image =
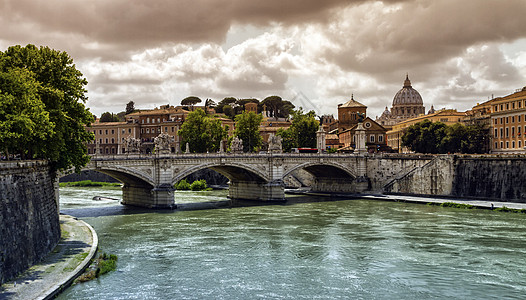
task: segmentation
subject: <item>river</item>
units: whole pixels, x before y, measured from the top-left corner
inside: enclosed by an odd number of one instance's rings
[[[502,213],[486,210],[471,210],[372,200],[323,201],[324,199],[293,195],[289,199],[292,204],[181,211],[152,211],[126,207],[113,200],[93,201],[93,195],[121,198],[120,188],[61,188],[61,211],[78,217],[92,225],[99,235],[100,250],[118,255],[118,269],[94,281],[74,285],[61,294],[57,299],[445,299],[524,299],[526,295],[526,221],[524,214]],[[190,203],[226,200],[226,191],[188,192],[176,192],[177,203]]]

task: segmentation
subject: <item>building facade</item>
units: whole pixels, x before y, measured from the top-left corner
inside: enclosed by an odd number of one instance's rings
[[[493,139],[491,143],[491,153],[526,153],[526,140],[525,136],[526,126],[526,86],[512,94],[504,97],[494,99],[487,103],[491,108],[491,135]]]

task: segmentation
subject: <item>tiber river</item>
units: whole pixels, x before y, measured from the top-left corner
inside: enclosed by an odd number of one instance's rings
[[[486,210],[470,210],[371,200],[323,201],[328,199],[293,196],[289,198],[293,204],[182,211],[151,211],[126,207],[115,201],[93,201],[93,195],[121,198],[120,188],[60,188],[62,213],[74,215],[92,225],[99,235],[101,251],[118,254],[118,270],[91,282],[74,285],[60,295],[58,299],[449,299],[526,299],[526,218],[524,214],[502,213]],[[226,191],[176,192],[177,203],[187,203],[226,200]]]

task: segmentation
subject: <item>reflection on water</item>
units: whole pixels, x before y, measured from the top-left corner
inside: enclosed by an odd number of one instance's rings
[[[526,223],[523,215],[368,200],[354,200],[314,202],[319,199],[299,197],[294,205],[257,206],[185,211],[155,211],[123,207],[116,201],[92,201],[93,195],[120,198],[120,189],[61,188],[61,207],[63,212],[81,217],[93,226],[99,235],[101,250],[119,255],[118,269],[96,281],[72,286],[59,299],[252,299],[256,298],[279,299],[350,299],[407,299],[450,298],[465,299],[522,298],[526,293],[526,264],[525,255]],[[177,203],[194,203],[225,200],[226,191],[206,192],[176,192]]]

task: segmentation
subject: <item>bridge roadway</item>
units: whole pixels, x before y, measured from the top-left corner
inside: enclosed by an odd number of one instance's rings
[[[313,175],[315,179],[311,190],[318,192],[347,193],[360,193],[365,191],[380,190],[392,180],[432,161],[434,157],[426,156],[416,156],[352,154],[293,154],[289,153],[283,154],[268,153],[258,154],[245,154],[216,153],[212,154],[181,154],[149,155],[127,154],[109,156],[105,155],[95,155],[85,168],[110,175],[123,183],[123,204],[153,208],[169,208],[174,206],[174,183],[201,169],[208,168],[225,175],[229,180],[229,198],[234,199],[269,201],[284,201],[284,178],[296,170],[303,169]]]

